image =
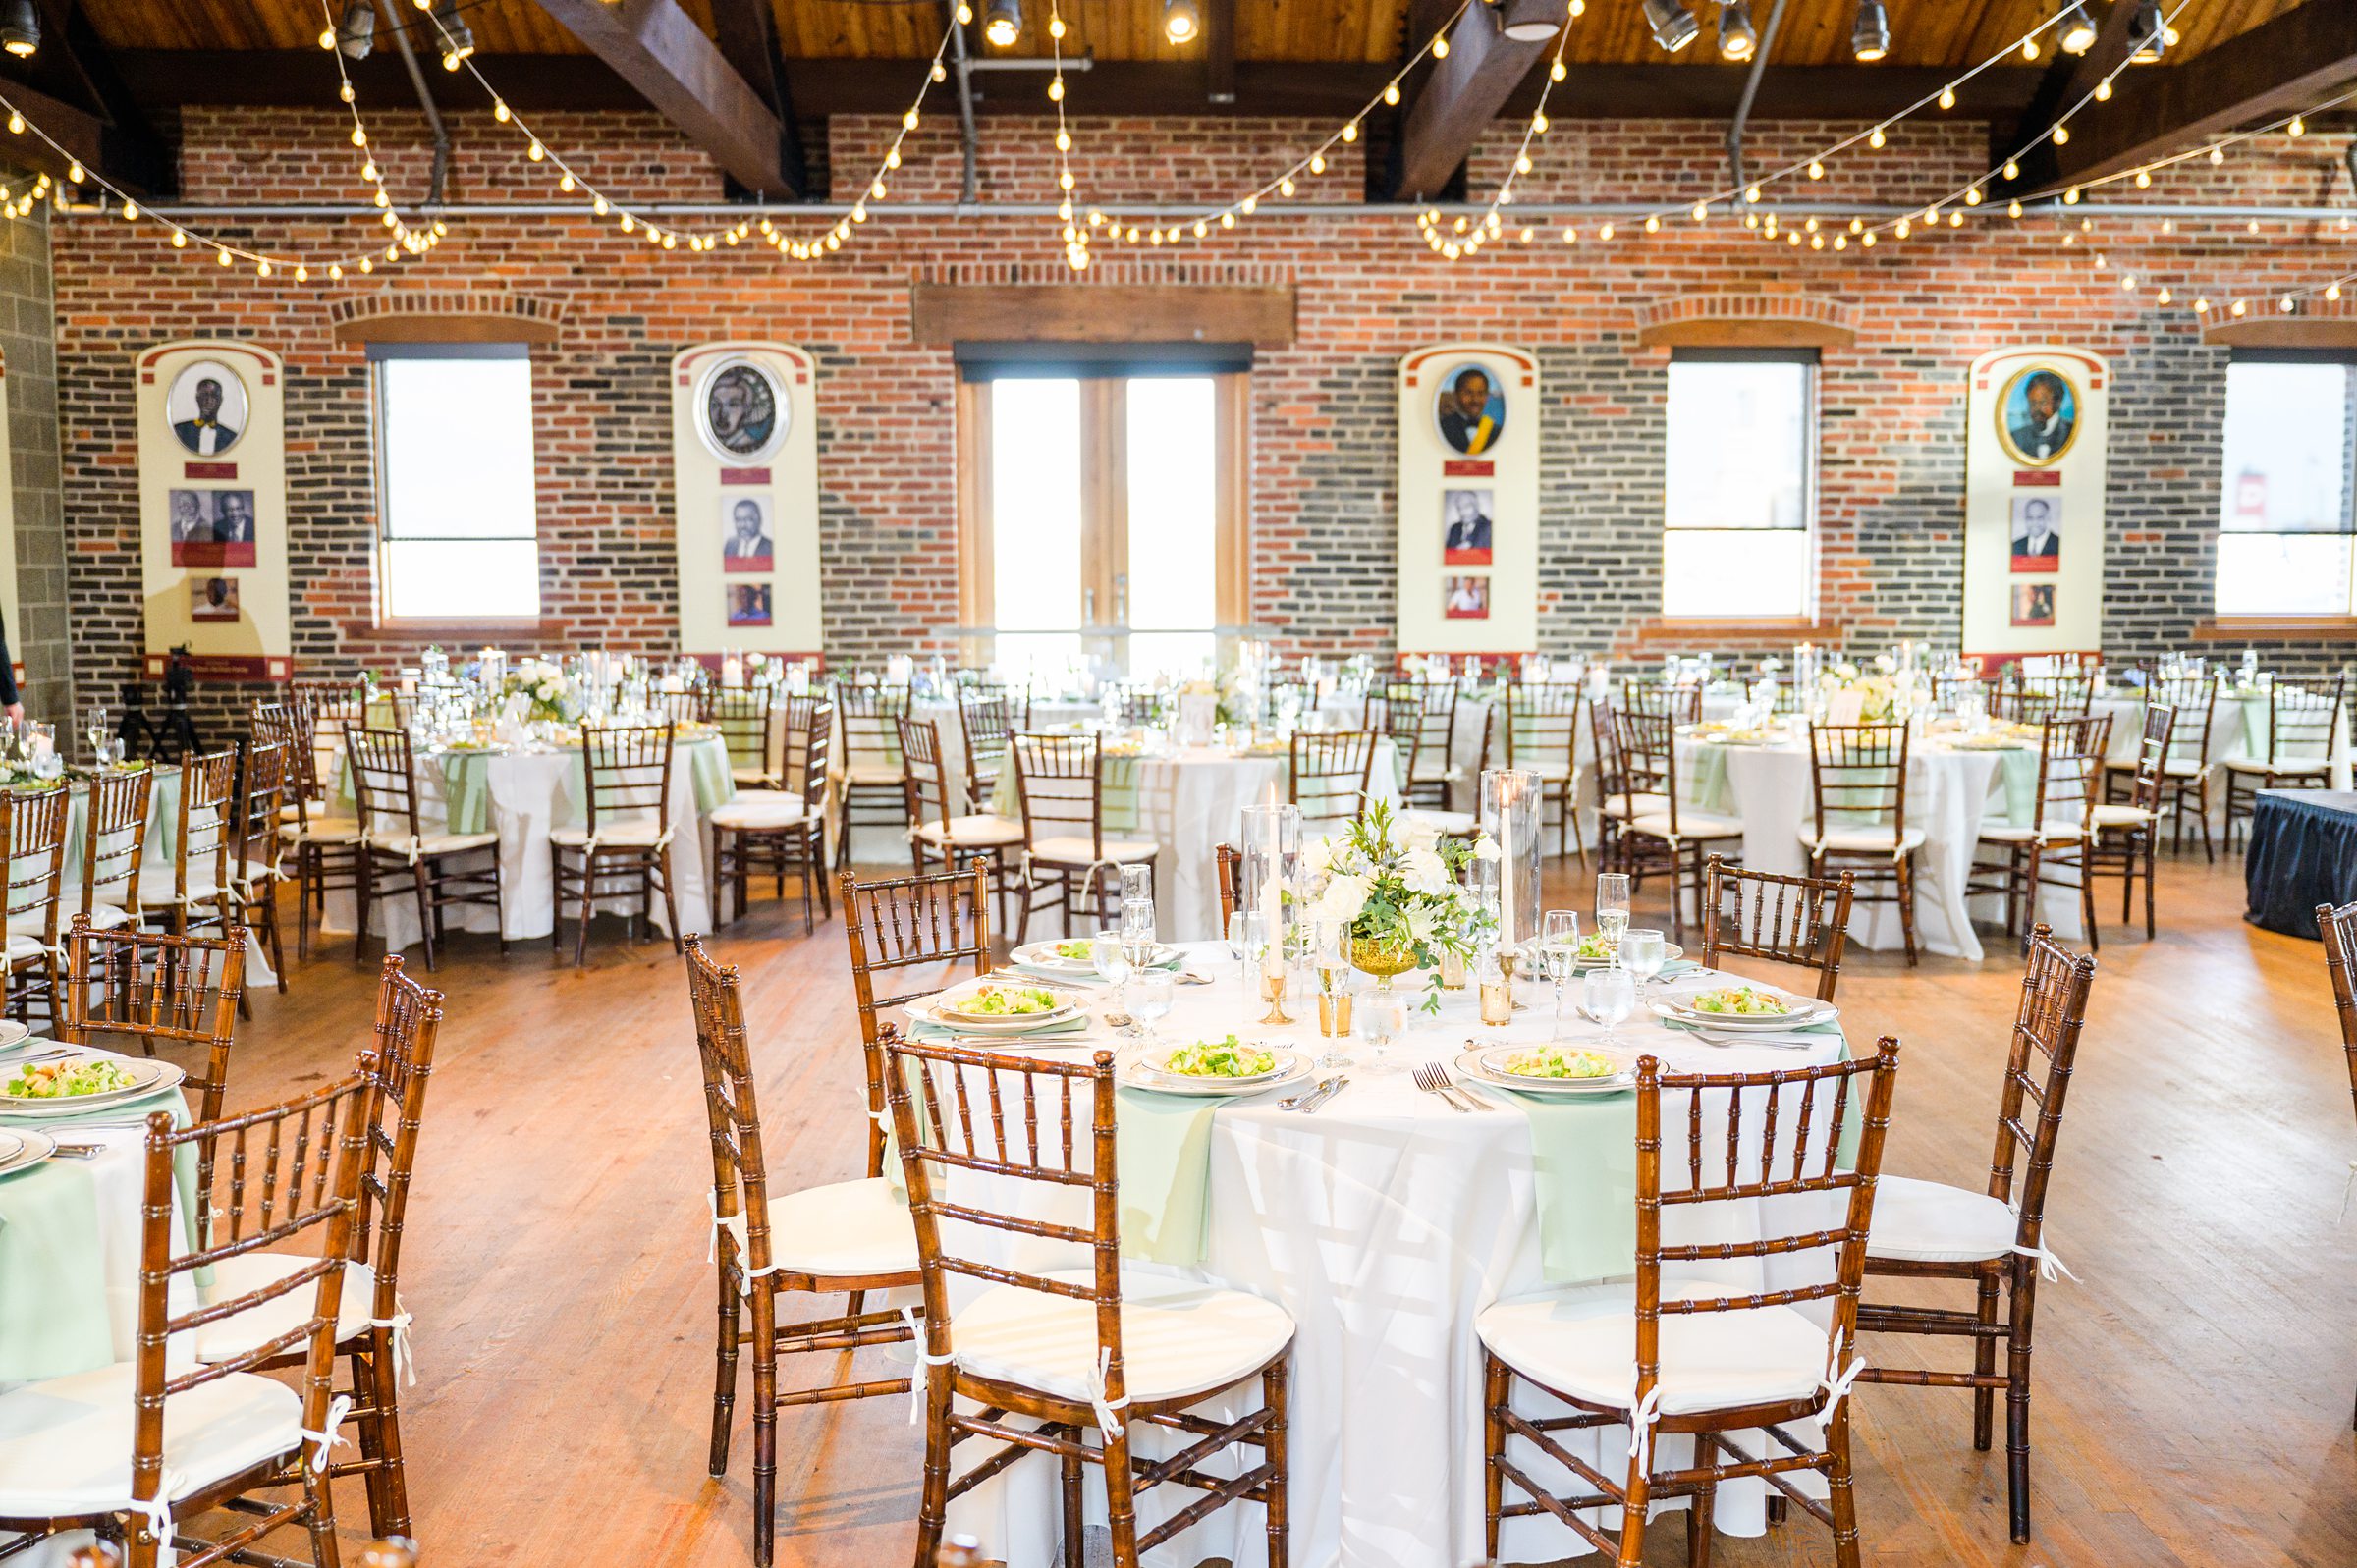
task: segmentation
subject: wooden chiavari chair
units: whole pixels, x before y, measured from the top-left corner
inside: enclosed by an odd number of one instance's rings
[[[70,823],[71,795],[63,782],[43,787],[0,790],[0,891],[5,896],[5,989],[0,994],[0,1010],[12,1011],[29,1027],[31,1001],[40,999],[52,1023],[60,1017],[60,926],[65,850]],[[29,985],[20,985],[20,976],[31,976]]]
[[[835,863],[847,867],[851,864],[851,835],[854,827],[883,826],[905,829],[908,825],[902,760],[898,750],[898,722],[909,714],[909,694],[905,686],[838,685],[836,698],[845,748],[843,785]]]
[[[1114,1568],[1136,1568],[1141,1556],[1230,1501],[1262,1506],[1268,1562],[1288,1562],[1287,1375],[1294,1325],[1283,1307],[1250,1294],[1127,1271],[1120,1260],[1113,1054],[1099,1051],[1089,1062],[1012,1057],[887,1038],[887,1085],[923,1271],[926,1450],[915,1560],[925,1562],[940,1545],[948,1502],[1030,1450],[1054,1453],[1061,1463],[1067,1563],[1075,1560],[1086,1466],[1102,1472]],[[1026,1237],[1044,1253],[1061,1244],[1071,1260],[1063,1270],[1028,1271],[986,1259],[991,1231]],[[1210,1494],[1143,1531],[1136,1516],[1139,1493],[1169,1484]],[[1192,1441],[1178,1461],[1157,1464],[1133,1453],[1132,1433],[1153,1427]],[[1236,1398],[1257,1380],[1259,1404],[1234,1420],[1188,1413],[1215,1396]],[[972,1438],[1000,1450],[952,1476],[954,1449]],[[952,1282],[986,1286],[952,1311]],[[1226,1449],[1232,1477],[1205,1469]]]
[[[713,925],[716,931],[726,924],[724,893],[734,892],[736,912],[741,916],[747,906],[751,874],[764,871],[775,875],[777,896],[783,900],[787,873],[795,872],[800,883],[805,934],[814,929],[812,907],[831,918],[826,860],[826,824],[832,793],[828,760],[836,722],[834,705],[820,696],[786,696],[780,704],[782,789],[742,791],[708,815],[712,836]]]
[[[1665,1499],[1688,1498],[1688,1562],[1706,1564],[1717,1485],[1732,1475],[1752,1476],[1831,1528],[1839,1568],[1857,1568],[1859,1545],[1851,1480],[1847,1387],[1861,1370],[1854,1353],[1859,1295],[1897,1064],[1897,1041],[1885,1037],[1870,1057],[1788,1072],[1669,1075],[1650,1054],[1637,1063],[1635,1283],[1546,1292],[1490,1306],[1476,1322],[1484,1352],[1487,1549],[1495,1557],[1503,1519],[1548,1514],[1622,1564],[1639,1563],[1649,1509]],[[1678,1278],[1687,1266],[1832,1254],[1821,1278],[1785,1288],[1734,1295],[1724,1278]],[[1722,1222],[1753,1240],[1688,1245],[1665,1243],[1665,1210],[1742,1205],[1745,1218]],[[1577,1459],[1553,1434],[1618,1427],[1634,1432],[1623,1480]],[[1532,1452],[1571,1472],[1581,1489],[1557,1498],[1525,1469]],[[1512,1407],[1517,1381],[1571,1407],[1569,1415],[1525,1416]],[[1658,1440],[1668,1434],[1692,1435],[1695,1461],[1682,1467],[1660,1462]],[[1672,1098],[1672,1126],[1684,1125],[1683,1159],[1664,1160],[1665,1097]],[[1831,1493],[1822,1505],[1785,1479],[1801,1470],[1821,1473]],[[1620,1513],[1617,1541],[1581,1516],[1597,1507]],[[1840,1165],[1843,1125],[1863,1114],[1851,1167]],[[1821,1446],[1785,1429],[1803,1419],[1824,1424]],[[1703,1113],[1703,1097],[1725,1097],[1725,1128]],[[1766,1429],[1755,1454],[1735,1439],[1746,1429]],[[1823,1302],[1828,1325],[1799,1309]],[[1508,1484],[1529,1501],[1507,1503]]]
[[[1869,892],[1858,894],[1858,902],[1895,902],[1900,916],[1907,964],[1918,963],[1913,854],[1927,839],[1924,831],[1907,827],[1906,803],[1911,728],[1907,723],[1832,725],[1810,723],[1814,818],[1800,827],[1801,841],[1810,854],[1809,875],[1820,880],[1843,864],[1869,889],[1890,882],[1889,897]]]
[[[1108,835],[1104,794],[1104,765],[1099,736],[1023,732],[1013,737],[1010,754],[1015,770],[1025,841],[1017,943],[1027,940],[1030,916],[1041,907],[1060,907],[1066,935],[1069,937],[1084,892],[1097,904],[1098,919],[1106,919],[1107,886],[1118,886],[1120,866],[1144,863],[1153,876],[1161,846],[1151,839]],[[1037,898],[1044,888],[1051,901],[1043,906]]]
[[[244,983],[246,947],[243,935],[220,938],[176,937],[125,927],[100,932],[77,916],[65,943],[67,984],[58,1032],[67,1044],[157,1055],[158,1046],[174,1048],[171,1058],[184,1069],[183,1092],[194,1097],[197,1121],[217,1121],[222,1115]],[[209,1149],[199,1145],[199,1189],[210,1190]]]
[[[125,1541],[130,1568],[154,1568],[167,1559],[190,1568],[236,1561],[284,1561],[253,1553],[254,1543],[283,1529],[306,1530],[314,1568],[334,1568],[339,1560],[326,1460],[344,1412],[331,1398],[342,1260],[351,1245],[370,1084],[356,1074],[269,1108],[179,1129],[160,1111],[146,1118],[137,1335],[132,1359],[98,1370],[19,1385],[0,1398],[0,1531],[102,1530]],[[232,1301],[183,1308],[200,1271],[288,1241],[316,1249],[306,1266]],[[287,1300],[285,1330],[248,1356],[218,1364],[187,1363],[180,1347],[220,1310],[264,1311]],[[216,1152],[231,1176],[225,1192],[201,1191],[201,1243],[184,1249],[175,1196],[175,1157],[190,1147]],[[192,1516],[235,1506],[232,1529],[201,1541],[175,1528]],[[285,1356],[303,1367],[301,1391],[254,1372],[263,1360]],[[264,1499],[294,1486],[295,1497]]]
[[[887,1011],[954,985],[963,971],[978,980],[989,973],[993,960],[987,867],[979,859],[965,868],[906,878],[861,883],[847,871],[839,875],[867,1090],[869,1176],[883,1174],[886,1109],[881,1040]],[[907,983],[902,971],[921,971],[911,990],[879,990],[880,977],[893,989]]]
[[[2084,719],[2089,715],[2093,696],[2093,675],[2085,670],[2048,675],[2027,675],[2017,664],[2012,667],[1999,696],[1999,716],[2015,724],[2042,725],[2055,720]]]
[[[2275,677],[2267,682],[2269,728],[2264,748],[2250,743],[2245,751],[2225,758],[2225,833],[2229,851],[2234,848],[2237,822],[2247,823],[2254,812],[2257,793],[2266,788],[2321,788],[2330,775],[2332,759],[2343,740],[2343,710],[2346,676],[2335,676],[2328,692],[2294,685]]]
[[[2145,705],[2170,707],[2174,716],[2161,781],[2162,814],[2172,822],[2172,852],[2183,850],[2187,812],[2192,813],[2200,832],[2207,861],[2215,862],[2215,849],[2209,822],[2209,784],[2213,773],[2212,737],[2222,676],[2155,676],[2148,679]],[[2106,801],[2113,803],[2131,800],[2141,757],[2107,761]]]
[[[237,925],[230,882],[230,858],[241,830],[237,805],[238,754],[233,750],[186,757],[181,761],[172,881],[168,891],[153,876],[145,879],[139,892],[141,919],[183,936],[201,929],[229,932]]]
[[[1577,760],[1577,741],[1581,714],[1588,705],[1584,687],[1575,681],[1515,682],[1507,686],[1506,766],[1537,774],[1541,782],[1540,830],[1543,834],[1551,810],[1558,830],[1558,859],[1575,848],[1583,873],[1588,869],[1587,849],[1578,820],[1580,770]]]
[[[152,768],[144,765],[126,769],[110,769],[92,776],[88,784],[79,913],[88,918],[93,930],[129,925],[138,904],[137,886],[143,861],[146,824],[154,776]]]
[[[753,1362],[753,1468],[754,1562],[766,1568],[774,1555],[778,1410],[910,1391],[908,1377],[779,1392],[779,1361],[790,1354],[838,1354],[866,1346],[907,1342],[914,1336],[911,1323],[895,1309],[862,1310],[864,1293],[910,1287],[918,1282],[918,1259],[909,1214],[880,1175],[770,1196],[737,968],[715,964],[692,936],[685,950],[713,1164],[712,1206],[719,1293],[715,1382],[709,1471],[716,1478],[727,1473],[740,1347],[749,1337]],[[782,1325],[776,1321],[781,1294],[849,1295],[850,1305],[841,1315]]]
[[[1681,805],[1676,793],[1676,721],[1666,715],[1617,711],[1613,717],[1622,795],[1617,827],[1616,868],[1627,871],[1638,884],[1648,872],[1670,875],[1673,940],[1683,940],[1682,895],[1690,884],[1700,906],[1705,857],[1713,844],[1742,838],[1742,819]]]
[[[1967,707],[1977,700],[1984,715],[1994,715],[1989,680],[1978,675],[1960,675],[1936,672],[1931,676],[1934,709],[1939,714],[1953,717],[1961,716]]]
[[[1861,1380],[1914,1386],[1972,1388],[1974,1392],[1974,1447],[1990,1449],[1995,1394],[2006,1393],[2008,1481],[2012,1540],[2029,1541],[2028,1419],[2033,1320],[2039,1278],[2054,1279],[2058,1266],[2043,1238],[2050,1175],[2095,963],[2060,946],[2041,925],[2030,934],[2022,996],[2012,1029],[1986,1194],[1898,1175],[1884,1176],[1866,1251],[1867,1276],[1958,1281],[1977,1287],[1973,1309],[1942,1309],[1866,1302],[1858,1310],[1860,1332],[1966,1337],[1975,1345],[1975,1371],[1958,1373],[1869,1366]],[[2007,1368],[1995,1367],[2001,1350]]]
[[[1627,676],[1622,682],[1620,708],[1627,712],[1669,719],[1675,725],[1693,725],[1701,722],[1703,690],[1699,684],[1675,684]]]
[[[2079,893],[2089,941],[2097,942],[2091,880],[2086,874],[2086,850],[2091,837],[2110,721],[2109,714],[2068,719],[2050,719],[2043,724],[2035,805],[2039,820],[2031,825],[1982,823],[1978,831],[1980,846],[1994,846],[2004,858],[1974,861],[1966,895],[2001,894],[2005,898],[2005,929],[2009,936],[2021,929],[2024,918],[2033,921],[2041,886],[2071,887]],[[2071,879],[2047,875],[2057,870],[2074,872]]]
[[[589,932],[597,900],[636,892],[635,940],[643,942],[650,931],[656,894],[660,893],[667,931],[678,952],[682,939],[675,901],[670,845],[674,831],[669,807],[675,761],[674,728],[668,723],[652,726],[606,728],[585,725],[581,732],[586,810],[584,826],[554,829],[550,836],[557,920],[552,923],[551,947],[561,946],[561,917],[570,897],[577,902],[576,967],[585,966]]]
[[[688,725],[709,722],[713,713],[715,693],[698,686],[676,691],[658,688],[648,691],[647,699],[652,712],[675,729]]]
[[[1384,697],[1385,722],[1398,757],[1402,797],[1408,806],[1448,810],[1452,785],[1463,775],[1453,757],[1458,691],[1453,680],[1391,682]]]
[[[359,1457],[330,1462],[328,1478],[362,1477],[372,1531],[402,1537],[411,1530],[399,1412],[400,1388],[416,1384],[410,1345],[411,1317],[399,1296],[399,1267],[421,1116],[442,1014],[443,996],[404,975],[401,956],[385,958],[370,1042],[358,1063],[372,1087],[364,1134],[367,1152],[335,1323],[335,1343],[352,1371],[346,1396],[358,1429]],[[199,1329],[193,1346],[199,1362],[215,1363],[245,1358],[280,1336],[293,1322],[295,1302],[281,1296],[267,1308],[228,1317]],[[205,1289],[208,1302],[244,1296],[312,1263],[306,1254],[271,1250],[224,1259]],[[280,1370],[302,1364],[300,1356],[283,1354],[265,1359],[256,1370]]]
[[[773,688],[766,686],[723,687],[710,692],[706,717],[720,734],[731,765],[733,783],[740,789],[783,790],[784,766],[782,736],[773,725]]]
[[[1710,856],[1704,876],[1701,963],[1707,968],[1717,968],[1724,957],[1735,956],[1794,965],[1815,972],[1818,1000],[1833,1001],[1846,946],[1848,921],[1853,901],[1853,874],[1845,870],[1833,878],[1801,877],[1727,866],[1716,855]]]
[[[2156,860],[2175,713],[2166,703],[2149,703],[2145,706],[2137,757],[2126,801],[2100,801],[2091,808],[2091,832],[2083,874],[2091,885],[2098,876],[2116,875],[2122,882],[2122,925],[2132,919],[2136,884],[2141,877],[2145,892],[2145,918],[2148,940],[2156,936]]]
[[[361,833],[356,880],[357,907],[354,958],[362,962],[372,904],[407,883],[413,893],[428,971],[436,968],[436,946],[444,935],[443,910],[460,905],[488,906],[500,917],[500,951],[505,957],[507,945],[496,833],[425,833],[420,817],[414,756],[408,729],[387,730],[348,726],[346,735]]]
[[[1243,857],[1241,851],[1232,845],[1224,843],[1215,846],[1215,878],[1221,908],[1220,936],[1225,939],[1233,928],[1234,915],[1243,904],[1242,876]]]
[[[1316,734],[1297,732],[1291,737],[1288,797],[1300,811],[1302,835],[1321,837],[1346,829],[1363,812],[1370,787],[1377,736],[1373,730]]]
[[[952,813],[950,765],[941,745],[938,726],[934,722],[903,719],[899,723],[913,872],[922,876],[931,857],[950,870],[977,855],[989,859],[1002,893],[1011,888],[1006,855],[1024,842],[1022,822],[986,812]]]
[[[238,922],[267,946],[278,991],[283,995],[288,987],[276,896],[281,879],[281,810],[287,794],[290,749],[285,741],[264,740],[258,720],[256,737],[239,745],[238,784],[234,797],[239,811],[237,839],[232,855],[229,888]]]
[[[986,687],[960,693],[958,703],[969,799],[977,804],[991,799],[1004,768],[1012,734],[1030,729],[1030,702],[1028,696],[1011,697],[1005,687]]]
[[[2357,1099],[2357,902],[2336,908],[2321,903],[2315,912],[2321,935],[2348,1070],[2353,1101]],[[2357,1160],[2351,1160],[2351,1180],[2357,1182]],[[2352,1428],[2357,1431],[2357,1413],[2353,1413]]]
[[[1173,717],[1175,705],[1171,695],[1149,681],[1111,682],[1103,689],[1102,716],[1106,724],[1150,728],[1167,725]]]

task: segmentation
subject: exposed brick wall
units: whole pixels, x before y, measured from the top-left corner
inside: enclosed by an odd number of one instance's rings
[[[2266,297],[2357,265],[2357,243],[2330,223],[2106,226],[2068,246],[2056,222],[1983,225],[1839,254],[1797,249],[1677,215],[1657,235],[1508,240],[1454,268],[1433,257],[1403,217],[1344,214],[1257,218],[1207,243],[1120,254],[1295,280],[1299,340],[1258,356],[1251,388],[1254,613],[1290,649],[1389,652],[1394,591],[1395,371],[1402,351],[1444,338],[1485,338],[1531,346],[1544,371],[1541,637],[1553,650],[1656,653],[1667,351],[1637,345],[1638,319],[1690,297],[1787,289],[1825,299],[1859,339],[1822,356],[1822,597],[1824,614],[1855,646],[1957,634],[1966,366],[1987,348],[2041,337],[2089,345],[2113,360],[2107,644],[2129,659],[2179,644],[2209,608],[2225,351],[2205,345],[2192,319],[2110,283],[2122,270]],[[561,341],[534,353],[546,646],[669,647],[673,626],[668,359],[681,346],[726,336],[774,336],[818,355],[822,569],[832,656],[948,648],[956,620],[953,363],[907,337],[907,280],[1056,269],[1061,247],[1047,218],[892,219],[888,198],[846,255],[816,267],[784,262],[764,246],[667,254],[593,219],[463,217],[431,256],[340,287],[301,287],[214,266],[119,221],[79,216],[54,226],[57,337],[78,666],[104,682],[130,671],[140,647],[130,358],[141,347],[189,335],[252,335],[287,357],[297,660],[306,670],[386,667],[409,649],[371,631],[369,393],[361,350],[332,339],[331,304],[381,289],[508,289],[563,303]],[[1215,199],[1279,170],[1325,128],[1278,121],[1112,122],[1075,118],[1081,205]],[[357,158],[331,113],[198,111],[187,116],[187,189],[198,199],[356,199]],[[1681,208],[1727,181],[1718,125],[1563,123],[1539,145],[1524,199],[1578,201],[1659,192]],[[716,198],[713,168],[651,116],[546,116],[535,128],[614,192],[648,201]],[[1940,199],[1977,172],[1978,128],[1927,123],[1790,188],[1826,199]],[[2321,201],[2344,137],[2313,135],[2106,196]],[[459,116],[452,196],[466,201],[555,200],[553,170],[525,160],[520,138],[479,111]],[[989,200],[1054,200],[1047,121],[990,119],[984,123],[983,194]],[[935,110],[905,144],[892,198],[952,198],[959,172],[954,117]],[[371,115],[372,149],[404,196],[423,188],[426,140],[413,116]],[[863,117],[832,125],[837,189],[858,190],[898,121]],[[273,222],[239,231],[281,250],[350,249],[362,222]],[[1847,128],[1779,125],[1753,138],[1754,169],[1773,168]],[[1344,157],[1302,199],[1352,201],[1361,172]],[[1509,161],[1519,135],[1501,130],[1476,154],[1475,191]],[[2335,646],[2285,647],[2292,661],[2339,664]]]
[[[59,466],[57,377],[52,322],[50,229],[46,214],[35,212],[25,221],[0,224],[0,362],[5,364],[19,621],[5,628],[10,652],[24,670],[23,694],[27,716],[69,727],[75,712],[68,638],[68,581],[64,501]],[[22,176],[0,165],[0,184],[15,185]]]

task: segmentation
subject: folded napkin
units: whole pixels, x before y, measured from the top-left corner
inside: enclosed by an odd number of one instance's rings
[[[1624,1275],[1633,1271],[1636,1227],[1634,1204],[1615,1196],[1633,1193],[1636,1181],[1634,1091],[1611,1095],[1571,1096],[1519,1093],[1486,1082],[1482,1086],[1522,1109],[1529,1120],[1534,1190],[1540,1230],[1543,1276],[1552,1283],[1574,1283]]]
[[[1003,1041],[1012,1047],[1030,1037],[1084,1031],[1096,1022],[1084,1011],[1073,1017],[1014,1034],[979,1036],[962,1027],[931,1022],[913,1022],[907,1032],[909,1039],[935,1042],[953,1039],[989,1039],[993,1041]]]

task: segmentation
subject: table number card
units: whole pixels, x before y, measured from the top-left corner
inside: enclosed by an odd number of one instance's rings
[[[1522,349],[1467,342],[1436,346],[1407,354],[1400,362],[1398,513],[1398,649],[1402,653],[1526,653],[1536,646],[1539,388],[1536,358]]]
[[[283,362],[273,351],[246,343],[197,339],[152,348],[134,356],[147,675],[159,678],[173,647],[188,646],[192,674],[199,679],[284,681],[291,675],[291,620],[288,583]]]
[[[814,359],[798,348],[769,342],[720,342],[685,350],[672,362],[681,647],[691,655],[718,655],[724,649],[816,656],[824,642],[819,599]]]
[[[2101,645],[2109,374],[2105,359],[2081,349],[2050,346],[1993,351],[1973,361],[1968,399],[1967,483],[1962,647],[1970,654],[2000,656],[2095,650]]]

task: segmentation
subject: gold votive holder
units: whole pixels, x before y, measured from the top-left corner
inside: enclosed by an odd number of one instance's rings
[[[1443,946],[1440,950],[1438,966],[1438,981],[1441,988],[1447,991],[1460,991],[1465,989],[1467,981],[1466,968],[1463,955],[1451,948]]]
[[[1264,970],[1261,983],[1262,998],[1270,1004],[1270,1011],[1259,1021],[1265,1025],[1288,1025],[1294,1021],[1283,1010],[1288,988],[1286,970],[1280,969],[1272,972]]]

